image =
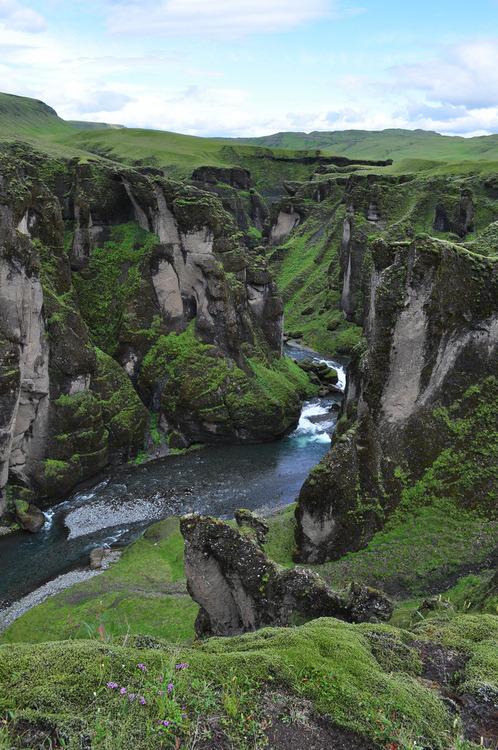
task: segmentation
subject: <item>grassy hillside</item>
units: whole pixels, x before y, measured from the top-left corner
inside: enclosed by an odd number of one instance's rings
[[[8,94],[0,93],[0,133],[2,137],[6,135],[26,136],[47,135],[59,135],[74,132],[73,126],[69,123],[62,120],[52,108],[38,100]]]
[[[249,169],[260,190],[282,185],[284,180],[307,180],[316,168],[320,154],[316,153],[316,160],[309,164],[307,154],[285,149],[243,145],[215,138],[204,138],[161,131],[128,128],[124,129],[86,130],[56,139],[59,144],[135,166],[159,168],[174,177],[187,177],[199,166],[238,167]]]
[[[261,192],[273,195],[275,188],[281,193],[284,180],[307,180],[317,166],[320,153],[316,152],[309,164],[309,154],[284,149],[242,145],[216,138],[203,138],[161,131],[127,128],[117,125],[77,121],[69,122],[62,120],[52,108],[38,100],[6,94],[0,94],[0,139],[7,141],[20,140],[27,142],[41,153],[52,157],[77,158],[83,161],[96,158],[114,161],[134,166],[157,168],[173,178],[189,178],[193,170],[200,166],[243,167],[248,169]]]
[[[457,136],[444,136],[436,132],[419,130],[388,129],[381,131],[347,130],[327,132],[297,133],[286,132],[262,137],[233,139],[238,142],[262,146],[278,147],[292,149],[320,149],[325,153],[341,154],[350,158],[373,159],[384,159],[391,158],[397,161],[406,157],[455,161],[470,159],[498,159],[498,135],[465,138]]]
[[[334,155],[342,155],[352,159],[394,159],[394,164],[388,168],[364,167],[368,172],[401,173],[417,172],[436,173],[488,172],[495,171],[498,158],[498,135],[469,138],[443,136],[434,132],[393,129],[375,132],[357,130],[307,133],[280,133],[259,138],[235,139],[204,138],[162,131],[130,128],[104,123],[62,120],[52,108],[38,100],[0,93],[0,138],[26,140],[44,154],[69,158],[76,157],[83,161],[97,157],[137,166],[157,168],[176,178],[188,177],[199,166],[239,166],[249,169],[260,191],[270,195],[276,188],[281,190],[284,180],[308,180],[319,161]]]

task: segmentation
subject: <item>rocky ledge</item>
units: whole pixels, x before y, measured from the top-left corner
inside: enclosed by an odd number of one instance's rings
[[[352,583],[347,593],[334,592],[315,572],[301,568],[283,569],[267,557],[261,549],[268,528],[263,521],[247,510],[235,513],[239,529],[219,520],[190,513],[181,518],[180,529],[185,541],[185,571],[188,593],[201,607],[194,626],[197,637],[214,635],[231,636],[258,629],[265,626],[286,626],[300,624],[319,617],[334,617],[350,622],[364,622],[372,619],[389,620],[394,604],[381,592],[358,583]]]

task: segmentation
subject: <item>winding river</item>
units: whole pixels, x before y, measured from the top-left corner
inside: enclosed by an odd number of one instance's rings
[[[171,515],[181,515],[189,509],[222,518],[231,518],[235,509],[242,507],[250,509],[287,504],[293,501],[310,470],[328,450],[337,415],[334,405],[341,401],[341,393],[304,403],[298,428],[284,439],[270,444],[239,446],[210,446],[182,455],[172,455],[141,465],[129,464],[112,471],[105,480],[90,489],[78,492],[46,512],[47,522],[39,534],[21,533],[0,538],[0,609],[62,573],[88,564],[89,551],[96,546],[131,543],[152,522]],[[336,368],[339,374],[339,385],[343,390],[345,383],[344,367],[296,345],[286,347],[286,354],[298,359],[311,356]]]

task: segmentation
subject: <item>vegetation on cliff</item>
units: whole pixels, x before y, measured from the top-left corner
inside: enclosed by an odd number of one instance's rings
[[[291,569],[296,552],[330,585],[340,590],[351,580],[384,589],[398,601],[391,623],[355,625],[324,617],[295,627],[264,629],[240,637],[192,643],[197,606],[186,596],[182,541],[175,518],[153,525],[108,571],[55,596],[22,616],[2,634],[0,650],[0,747],[10,748],[228,748],[333,746],[390,749],[495,747],[498,691],[496,551],[498,466],[496,335],[497,178],[493,139],[447,139],[432,133],[278,135],[256,146],[138,130],[77,130],[40,102],[4,95],[0,99],[2,129],[0,224],[4,288],[16,290],[5,302],[0,327],[2,426],[0,472],[11,483],[0,504],[12,521],[27,523],[34,489],[45,496],[58,495],[114,460],[126,460],[139,450],[149,425],[169,432],[172,444],[184,445],[194,440],[269,440],[286,432],[297,420],[301,399],[315,392],[306,373],[280,356],[282,305],[270,273],[274,273],[286,307],[286,331],[324,352],[352,354],[346,403],[328,457],[313,470],[302,491],[296,516],[292,507],[269,523],[267,551],[279,566]],[[389,159],[395,151],[406,159],[366,164],[365,159]]]

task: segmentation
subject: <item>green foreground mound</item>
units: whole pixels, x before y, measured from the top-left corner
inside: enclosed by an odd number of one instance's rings
[[[265,748],[297,750],[313,745],[368,750],[376,748],[472,748],[474,743],[494,748],[497,729],[492,710],[498,700],[498,618],[496,614],[496,580],[467,576],[443,597],[401,602],[390,624],[351,624],[325,617],[294,628],[267,628],[236,638],[215,638],[191,645],[197,606],[187,597],[183,572],[183,543],[176,518],[154,524],[104,573],[62,592],[24,614],[3,633],[0,654],[0,736],[0,748],[198,748],[224,750],[231,748]],[[462,520],[458,532],[450,526],[445,536],[446,562],[440,558],[440,538],[421,532],[419,545],[412,538],[412,573],[397,566],[408,553],[406,537],[427,520],[421,517],[394,524],[388,532],[380,532],[368,548],[341,561],[316,568],[339,586],[354,576],[366,582],[380,575],[381,558],[389,562],[384,581],[396,588],[403,573],[403,585],[397,590],[405,596],[429,594],[437,581],[445,590],[455,574],[470,565],[481,570],[492,539],[480,550],[476,538],[484,540],[482,523],[474,528]],[[291,565],[294,518],[292,505],[269,522],[266,551],[282,565]],[[472,543],[462,547],[462,534]],[[450,560],[461,554],[460,566]]]
[[[218,747],[261,747],[268,727],[262,708],[269,695],[275,692],[287,707],[311,700],[314,714],[323,715],[337,726],[354,731],[381,744],[394,742],[396,747],[448,747],[453,744],[453,718],[440,695],[418,679],[422,664],[416,650],[412,648],[413,634],[385,625],[351,625],[326,617],[294,629],[267,629],[232,639],[218,638],[183,649],[175,649],[153,639],[137,636],[107,644],[104,639],[93,641],[69,641],[31,646],[20,644],[0,647],[0,712],[9,719],[3,730],[21,743],[40,730],[58,747],[125,748],[188,747],[192,737],[222,737]],[[498,620],[490,616],[462,616],[449,623],[432,625],[430,638],[466,650],[468,680],[462,682],[468,692],[496,691],[496,667],[491,652],[498,633]],[[419,636],[428,641],[427,628]]]

